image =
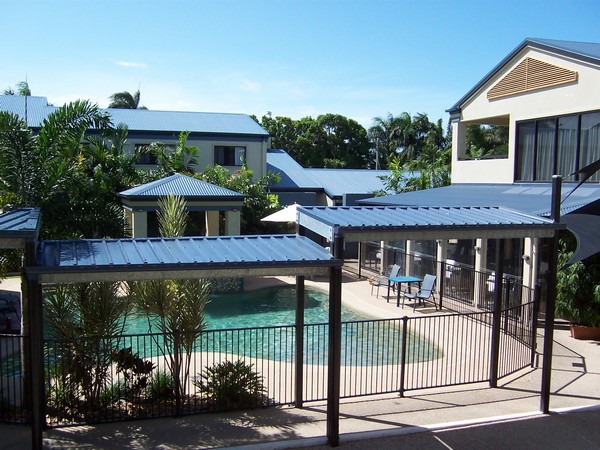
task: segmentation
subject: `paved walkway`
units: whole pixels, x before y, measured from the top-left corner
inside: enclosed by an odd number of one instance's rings
[[[552,449],[565,448],[600,449],[600,342],[573,340],[567,330],[556,330],[551,388],[550,415],[539,415],[541,368],[526,369],[501,382],[499,388],[491,389],[485,384],[410,392],[403,399],[394,394],[342,400],[340,407],[341,448],[355,449],[372,448],[468,449],[541,448]],[[310,403],[303,409],[288,407],[262,409],[237,413],[215,414],[54,429],[44,432],[44,446],[50,449],[160,449],[233,448],[292,448],[297,447],[326,448],[326,404]],[[377,316],[392,314],[397,317],[405,314],[393,302],[387,303],[384,298],[371,296],[367,282],[344,282],[344,302],[362,298],[362,308]],[[0,448],[29,448],[30,428],[1,425],[0,430]]]

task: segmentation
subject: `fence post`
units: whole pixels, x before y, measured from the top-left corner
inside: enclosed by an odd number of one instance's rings
[[[537,350],[537,318],[539,313],[540,301],[540,287],[538,283],[535,286],[533,302],[533,310],[531,319],[531,367],[534,367]]]
[[[176,416],[181,415],[181,405],[182,395],[181,388],[180,365],[180,333],[177,329],[173,331],[174,347],[174,377],[176,401]]]
[[[408,316],[404,316],[401,320],[402,320],[402,330],[401,353],[400,380],[400,387],[399,391],[400,397],[404,397],[405,387],[406,358],[407,339],[407,335],[408,321],[409,320]]]
[[[442,309],[444,292],[445,288],[446,263],[446,261],[442,259],[440,266],[439,287],[439,298],[440,312]]]
[[[295,344],[296,355],[295,362],[295,408],[303,408],[303,381],[304,383],[303,377],[304,323],[304,316],[305,300],[304,298],[305,276],[296,276],[296,305]]]
[[[504,239],[496,239],[496,267],[494,287],[494,302],[492,334],[490,372],[490,387],[497,387],[499,368],[500,340],[501,317],[502,309],[502,288],[504,275],[503,252]]]

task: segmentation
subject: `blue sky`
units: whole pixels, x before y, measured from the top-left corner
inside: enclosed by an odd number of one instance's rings
[[[0,91],[26,78],[34,95],[46,96],[55,106],[77,99],[89,99],[105,108],[112,93],[141,90],[141,104],[156,110],[229,112],[290,117],[294,119],[328,113],[345,115],[368,127],[375,116],[427,113],[431,120],[448,119],[446,111],[526,37],[600,42],[600,2],[596,0],[409,1],[374,0],[224,0],[150,1],[0,0],[3,18],[0,30],[3,63],[0,70]]]

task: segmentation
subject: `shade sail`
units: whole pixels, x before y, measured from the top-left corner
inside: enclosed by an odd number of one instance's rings
[[[600,216],[585,214],[569,214],[561,218],[561,223],[566,224],[567,229],[575,235],[577,242],[577,247],[570,260],[566,263],[564,267],[568,266],[583,260],[600,252]]]
[[[283,209],[261,219],[261,221],[266,222],[276,222],[283,223],[292,222],[296,222],[297,214],[297,207],[300,205],[294,204],[288,206]]]

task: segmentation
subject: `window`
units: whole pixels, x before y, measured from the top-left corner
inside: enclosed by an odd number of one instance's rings
[[[149,151],[149,145],[145,144],[135,144],[135,151],[139,156],[137,164],[142,165],[157,165],[157,158],[155,153]]]
[[[245,160],[246,152],[246,147],[234,146],[214,146],[214,162],[219,165],[226,166],[242,166]]]
[[[577,176],[572,174],[582,167],[600,159],[600,112],[589,113],[542,119],[517,123],[517,152],[516,173],[515,180],[520,181],[550,181],[553,174],[561,174],[565,181],[577,181]],[[589,181],[600,181],[600,174],[595,174]]]
[[[580,137],[581,160],[580,167],[584,167],[599,159],[600,159],[600,112],[583,114],[581,118]],[[592,181],[600,181],[600,174],[596,173],[589,179]]]

